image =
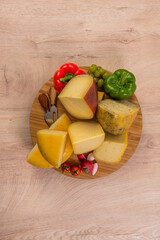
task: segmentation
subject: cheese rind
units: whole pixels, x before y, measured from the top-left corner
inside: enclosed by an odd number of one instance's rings
[[[66,131],[67,133],[69,125],[72,123],[68,116],[66,115],[68,114],[63,113],[50,127],[49,129],[51,130],[55,130]],[[68,134],[67,134],[65,147],[64,149],[62,163],[63,163],[68,160],[70,156],[71,156],[73,152],[73,148]]]
[[[96,110],[97,104],[98,103],[97,92],[96,86],[92,77],[93,76],[87,75],[80,75],[71,79],[67,84],[58,97],[63,105],[70,114],[74,117],[80,119],[92,119]]]
[[[27,162],[36,167],[43,168],[53,168],[53,166],[47,161],[46,161],[40,152],[37,143],[30,152],[27,157]]]
[[[61,131],[51,130],[45,129],[37,132],[37,140],[39,149],[43,157],[52,165],[56,168],[59,168],[62,162],[62,160],[65,144],[66,140],[67,132]]]
[[[128,143],[128,139],[127,132],[126,133],[119,135],[115,135],[117,136],[107,133],[106,134],[105,139],[103,143],[100,147],[93,151],[93,154],[96,160],[99,161],[111,164],[119,163],[126,149]]]
[[[79,121],[73,123],[69,126],[68,131],[71,141],[73,148],[74,153],[76,154],[80,154],[88,152],[93,150],[100,146],[103,143],[105,134],[103,130],[99,123],[92,121],[85,122]]]
[[[139,106],[126,100],[117,101],[115,100],[110,99],[106,99],[98,103],[97,118],[99,122],[105,131],[115,135],[124,133],[125,132],[129,129],[137,115],[139,108]]]

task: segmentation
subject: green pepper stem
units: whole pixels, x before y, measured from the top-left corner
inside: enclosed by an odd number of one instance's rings
[[[60,78],[59,80],[62,84],[63,83],[67,82],[75,76],[75,75],[71,73],[67,73],[64,78]]]

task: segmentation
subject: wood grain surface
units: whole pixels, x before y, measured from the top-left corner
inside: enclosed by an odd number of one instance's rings
[[[120,162],[116,164],[109,164],[101,162],[98,163],[98,172],[93,176],[90,174],[86,174],[82,172],[81,173],[80,175],[76,177],[76,178],[83,179],[93,179],[106,176],[118,170],[131,158],[135,151],[139,143],[141,137],[142,127],[142,114],[141,109],[140,109],[135,120],[134,121],[132,125],[128,131],[128,145],[126,150]],[[38,92],[33,102],[30,114],[30,131],[32,139],[34,145],[33,146],[37,143],[37,131],[48,128],[47,124],[44,120],[44,116],[45,112],[43,108],[41,106],[38,99],[39,95],[39,94],[44,93],[48,95],[49,95],[49,91],[50,87],[53,87],[53,78],[52,78],[48,80]],[[68,113],[63,106],[58,98],[56,100],[56,104],[58,111],[58,117],[60,117],[64,112],[68,115],[72,122],[76,121],[78,120],[74,118],[70,115]],[[73,154],[72,154],[68,161],[71,165],[80,164],[79,159],[78,161],[77,155]],[[128,98],[128,100],[135,103],[139,105],[138,99],[136,98],[135,94]],[[87,73],[89,67],[85,66],[80,66],[80,70],[81,69]],[[74,176],[70,173],[63,173],[64,175],[75,178]],[[54,169],[56,170],[62,174],[62,173],[61,169]]]
[[[69,1],[61,0],[0,0],[0,134],[0,240],[160,240],[160,82],[159,78],[160,62],[160,0],[132,0],[128,1],[92,0]],[[136,152],[122,168],[106,177],[91,180],[93,181],[69,178],[51,169],[46,170],[38,169],[26,163],[26,156],[32,147],[32,141],[29,128],[29,116],[32,104],[36,94],[43,85],[64,62],[73,62],[80,66],[86,66],[94,63],[112,71],[121,68],[125,68],[135,73],[137,84],[136,95],[141,106],[143,117],[143,124],[142,137]]]

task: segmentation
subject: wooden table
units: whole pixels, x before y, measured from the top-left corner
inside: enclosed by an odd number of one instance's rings
[[[132,1],[82,0],[78,1],[52,0],[27,0],[0,0],[0,137],[0,240],[154,240],[160,240],[160,79],[159,75],[160,67],[160,0],[142,1],[136,0]],[[143,113],[143,131],[141,141],[136,152],[126,165],[116,172],[104,178],[92,180],[81,180],[66,177],[51,169],[47,170],[38,169],[26,163],[26,156],[33,146],[29,130],[29,114],[33,100],[37,92],[61,65],[66,62],[73,62],[79,65],[90,65],[94,63],[112,71],[118,68],[126,68],[135,73],[138,87],[136,91]]]

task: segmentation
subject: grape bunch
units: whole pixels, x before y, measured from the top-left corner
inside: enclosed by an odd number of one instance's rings
[[[97,86],[98,90],[99,91],[103,91],[104,88],[103,87],[104,81],[107,77],[111,75],[110,73],[105,70],[101,67],[94,64],[93,64],[89,67],[88,74],[92,76]]]

